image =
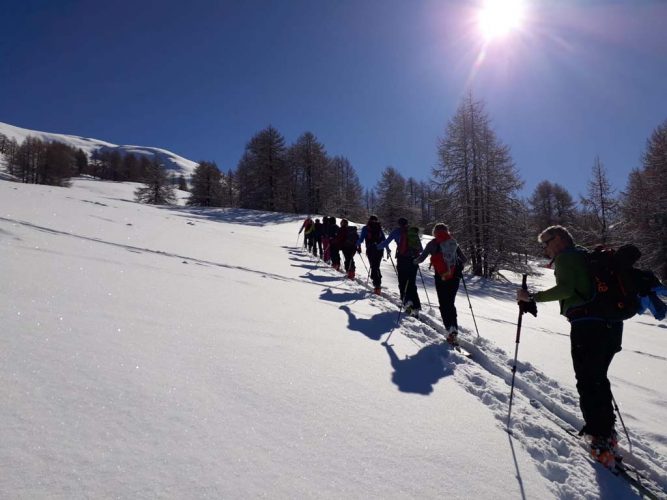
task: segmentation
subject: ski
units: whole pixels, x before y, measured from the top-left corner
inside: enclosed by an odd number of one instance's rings
[[[635,467],[624,462],[622,456],[617,456],[615,465],[610,468],[605,467],[601,464],[593,459],[588,457],[593,465],[598,465],[604,468],[616,476],[623,479],[633,487],[643,497],[653,500],[657,500],[661,498],[666,498],[667,494],[661,486],[649,478]],[[588,453],[588,449],[582,441],[581,437],[577,431],[564,425],[552,418],[549,419],[569,435],[576,439],[578,444]]]

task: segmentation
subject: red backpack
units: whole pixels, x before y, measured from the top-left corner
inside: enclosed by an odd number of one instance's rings
[[[457,276],[457,250],[458,246],[457,241],[450,237],[438,244],[437,252],[431,256],[431,263],[435,272],[443,281],[447,281]]]

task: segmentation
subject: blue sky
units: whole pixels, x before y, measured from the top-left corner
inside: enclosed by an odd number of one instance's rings
[[[235,167],[250,136],[271,124],[291,143],[307,130],[313,132],[332,155],[344,155],[353,163],[365,187],[373,187],[385,167],[392,165],[405,176],[426,181],[437,162],[437,142],[468,89],[485,102],[497,137],[510,147],[528,196],[538,182],[548,179],[564,185],[575,196],[583,194],[596,154],[602,160],[616,189],[623,189],[630,169],[637,167],[648,136],[667,118],[667,1],[526,0],[526,17],[520,30],[486,44],[476,25],[477,1],[330,0],[236,1],[145,1],[3,0],[0,45],[0,121],[35,130],[81,135],[117,143],[161,147],[196,161],[213,160],[224,170]]]

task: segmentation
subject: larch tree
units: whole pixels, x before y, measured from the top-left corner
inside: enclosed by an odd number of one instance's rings
[[[223,193],[222,174],[217,166],[214,162],[201,161],[195,169],[193,173],[191,181],[192,185],[191,194],[187,202],[189,206],[214,207],[218,207],[223,206]]]
[[[518,232],[516,213],[522,207],[517,194],[523,183],[517,172],[508,147],[502,144],[493,131],[482,101],[476,101],[470,93],[463,101],[454,116],[447,125],[444,137],[440,140],[438,150],[439,165],[433,170],[433,182],[436,193],[435,208],[437,217],[448,225],[469,257],[473,273],[485,277],[491,276],[502,267],[518,268],[523,266],[520,256],[523,252],[524,239]]]
[[[158,205],[171,204],[175,203],[176,199],[175,191],[164,166],[155,159],[153,159],[148,166],[145,175],[144,186],[140,187],[135,190],[135,198],[137,202]]]
[[[286,161],[286,150],[284,138],[274,127],[270,126],[255,135],[248,143],[236,170],[239,192],[239,203],[242,208],[275,211],[288,211],[288,198],[290,194],[289,183],[289,171]]]
[[[329,160],[327,178],[330,182],[326,190],[323,202],[323,213],[333,215],[337,217],[343,217],[350,218],[354,220],[360,220],[366,215],[366,210],[362,202],[363,190],[356,171],[353,166],[347,158],[340,156],[335,156]]]
[[[642,168],[631,171],[626,190],[623,194],[621,210],[624,220],[622,233],[640,248],[643,254],[641,264],[655,271],[661,280],[667,280],[667,120],[655,129],[646,144],[646,148],[642,156]]]
[[[398,218],[403,217],[407,218],[411,224],[415,224],[415,218],[410,207],[409,203],[406,179],[400,174],[396,168],[390,166],[385,168],[381,175],[381,177],[374,189],[377,198],[376,203],[376,214],[387,227],[393,227],[397,222]]]
[[[318,141],[314,134],[307,132],[300,136],[297,140],[289,149],[288,160],[294,191],[294,204],[295,212],[312,214],[324,212],[325,207],[325,201],[334,188],[333,181],[329,168],[329,160],[324,145]]]
[[[619,204],[615,195],[615,191],[608,179],[607,172],[600,158],[596,156],[592,168],[586,196],[581,196],[580,203],[583,209],[577,233],[581,242],[586,245],[609,244],[613,241],[612,229],[614,224],[618,221],[618,214]]]

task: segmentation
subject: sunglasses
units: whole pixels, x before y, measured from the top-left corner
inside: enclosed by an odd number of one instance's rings
[[[555,239],[555,236],[551,236],[553,237],[547,239],[547,240],[542,241],[542,248],[545,249],[546,249],[551,241]]]

